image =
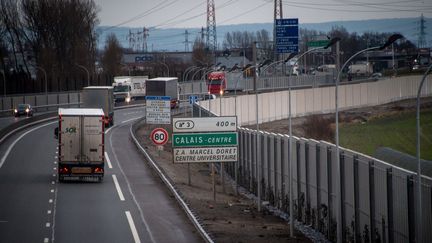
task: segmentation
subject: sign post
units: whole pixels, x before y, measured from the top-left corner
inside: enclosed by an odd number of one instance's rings
[[[217,117],[173,118],[173,132],[172,136],[173,154],[173,163],[212,163],[213,200],[216,200],[215,175],[214,163],[218,162],[222,163],[227,162],[238,162],[238,145],[237,118],[234,116],[230,117]]]
[[[160,151],[163,150],[163,145],[165,145],[168,141],[169,136],[167,131],[165,129],[161,128],[155,128],[151,133],[150,138],[157,147],[158,149],[158,155],[160,158]]]

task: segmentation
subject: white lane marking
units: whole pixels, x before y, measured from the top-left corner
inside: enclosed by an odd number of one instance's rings
[[[54,161],[54,164],[57,164],[57,161]]]
[[[44,243],[48,243],[49,241],[49,239],[48,238],[44,238]]]
[[[115,132],[111,133],[109,137],[109,141],[110,145],[109,145],[114,156],[115,161],[122,174],[124,179],[125,179],[129,192],[140,214],[141,219],[142,223],[143,223],[152,243],[156,243],[155,238],[154,240],[153,234],[147,221],[144,216],[143,212],[133,192],[130,184],[129,181],[124,172],[121,165],[120,166],[119,160],[112,143],[112,137],[114,133]],[[129,125],[131,130],[132,125]]]
[[[56,170],[58,168],[54,167],[53,170]]]
[[[49,192],[54,193],[54,189],[50,189],[52,190]]]
[[[107,152],[104,152],[105,157],[108,165],[109,169],[112,169],[112,165],[108,155]]]
[[[54,156],[54,159],[58,159],[58,157],[56,156]]]
[[[115,125],[109,128],[105,131],[105,134],[108,134],[109,131],[115,127],[117,126]]]
[[[49,199],[49,203],[53,203],[53,199]]]
[[[47,214],[51,214],[52,212],[53,211],[49,210],[48,209]]]
[[[55,181],[52,181],[52,185],[56,184],[55,183]]]
[[[46,223],[46,227],[50,227],[52,225],[49,223],[50,222]]]
[[[10,145],[2,158],[0,162],[0,168],[2,167],[8,156],[11,151],[18,141],[22,139],[23,137],[32,132],[40,128],[53,124],[58,123],[58,121],[54,121],[56,122],[51,122],[34,128],[24,133],[20,136]]]
[[[54,152],[57,154],[58,154],[58,151]]]
[[[130,228],[131,229],[134,240],[135,243],[139,243],[141,242],[137,231],[132,217],[130,212],[128,211],[125,212]]]
[[[140,117],[135,117],[137,118],[132,118],[121,122],[122,124],[135,120],[142,118]]]
[[[120,199],[121,201],[125,201],[125,199],[122,192],[116,176],[117,175],[112,174],[114,175],[112,175],[114,183]]]

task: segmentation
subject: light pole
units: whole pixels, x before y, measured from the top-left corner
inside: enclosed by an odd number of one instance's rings
[[[48,104],[48,86],[47,82],[48,82],[47,78],[47,74],[45,70],[45,69],[42,68],[38,66],[33,66],[36,68],[39,70],[40,70],[44,73],[45,83],[45,91],[47,106]]]
[[[4,70],[1,71],[3,78],[3,87],[4,85],[3,89],[4,93],[4,97],[6,97],[6,81],[5,74]]]
[[[289,129],[289,135],[288,156],[289,172],[289,176],[290,184],[289,182],[290,190],[289,202],[290,222],[290,233],[291,237],[294,237],[294,219],[293,196],[294,196],[293,189],[293,174],[292,151],[292,118],[291,103],[292,105],[291,98],[291,80],[292,68],[290,68],[290,73],[288,82],[289,94],[289,111],[288,115]],[[326,46],[313,48],[305,52],[298,56],[296,61],[294,62],[293,67],[298,63],[300,59],[309,53],[319,49],[327,49],[335,44],[341,40],[337,37],[330,40],[330,41]],[[295,56],[290,55],[292,59]]]
[[[432,65],[430,65],[427,70],[423,76],[417,92],[417,97],[416,120],[416,147],[417,169],[417,180],[418,200],[417,198],[418,203],[417,208],[418,208],[417,213],[417,233],[418,237],[417,242],[422,242],[422,211],[422,197],[421,174],[421,170],[420,147],[420,102],[421,90],[424,83],[428,75],[432,68]]]
[[[335,133],[336,153],[337,175],[337,200],[336,204],[337,212],[337,242],[342,242],[342,209],[341,187],[340,182],[341,184],[341,171],[339,147],[339,116],[338,93],[338,87],[340,80],[341,73],[348,64],[352,60],[359,55],[365,52],[373,50],[378,50],[376,49],[382,50],[389,46],[397,40],[403,38],[403,36],[399,34],[395,34],[390,36],[387,41],[384,45],[367,48],[356,53],[347,60],[343,65],[339,71],[337,77],[335,85],[335,119],[336,129]]]
[[[162,62],[157,62],[159,63],[163,65],[164,65],[167,70],[168,78],[170,75],[169,72],[170,74],[169,68],[170,67],[166,64]]]
[[[89,87],[90,85],[90,75],[88,69],[82,65],[75,63],[75,65],[81,68],[86,71],[87,75],[87,83]]]
[[[198,68],[198,66],[191,66],[187,68],[186,68],[183,74],[183,82],[186,81],[187,76],[189,72],[196,68]]]

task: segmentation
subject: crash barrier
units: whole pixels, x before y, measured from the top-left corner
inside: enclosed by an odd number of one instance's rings
[[[60,93],[52,93],[44,94],[46,93],[28,94],[19,95],[5,96],[0,98],[0,114],[6,115],[10,115],[13,109],[17,107],[18,104],[30,104],[37,112],[46,111],[52,111],[57,110],[58,106],[69,107],[78,107],[80,100],[80,92],[62,92]]]
[[[270,90],[287,89],[291,83],[291,87],[316,87],[326,85],[334,84],[334,77],[331,75],[303,75],[301,76],[276,76],[272,77],[268,76],[264,76],[259,78],[258,86],[258,90]],[[195,80],[193,81],[185,81],[180,83],[180,94],[188,95],[195,94],[202,94],[207,93],[208,90],[206,81],[202,80]],[[228,84],[228,89],[232,90],[236,89],[238,91],[250,91],[254,90],[254,83],[253,78],[246,78],[240,77],[238,80],[232,81],[237,83],[232,83]],[[363,80],[366,81],[371,81],[369,80]]]
[[[51,112],[45,113],[40,115],[17,121],[2,129],[0,129],[0,145],[10,136],[17,132],[27,128],[27,127],[39,124],[47,121],[52,120],[57,118],[58,113],[56,110],[55,112]]]
[[[407,76],[381,80],[374,82],[348,83],[342,83],[339,87],[339,110],[345,110],[355,108],[373,106],[415,97],[422,77],[423,76]],[[335,110],[335,86],[325,86],[324,87],[297,89],[291,90],[291,111],[292,117],[298,117],[313,114],[318,114],[333,113]],[[210,109],[212,113],[225,116],[232,115],[237,115],[238,124],[243,125],[250,125],[256,123],[256,99],[255,94],[225,97],[209,100],[200,101],[201,106],[208,110],[210,101]],[[268,122],[288,118],[289,110],[289,91],[285,90],[276,92],[258,93],[258,115],[259,123]],[[424,97],[432,95],[432,80],[430,77],[423,86],[421,94]]]
[[[422,224],[417,226],[415,203],[418,199],[416,174],[412,172],[396,167],[374,158],[342,148],[340,152],[340,177],[337,172],[336,151],[335,145],[322,141],[292,137],[292,154],[288,154],[289,136],[282,134],[259,132],[244,128],[239,128],[239,156],[238,167],[233,163],[227,163],[227,171],[234,179],[236,167],[238,171],[238,184],[255,194],[259,185],[261,189],[262,201],[284,212],[289,214],[289,201],[290,183],[292,183],[293,195],[294,218],[305,225],[309,225],[326,236],[330,241],[336,241],[337,215],[338,205],[336,200],[342,200],[341,212],[342,218],[343,242],[414,242],[416,227],[422,227],[423,237],[423,242],[432,242],[432,232],[429,227],[432,223],[432,177],[422,177]],[[291,182],[289,176],[289,157],[291,157],[293,178]],[[341,195],[337,194],[337,184],[342,186]],[[261,179],[259,184],[258,173]]]

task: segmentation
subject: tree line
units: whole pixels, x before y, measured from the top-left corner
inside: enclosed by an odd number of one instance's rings
[[[71,79],[87,79],[87,71],[90,75],[95,73],[95,66],[97,50],[97,38],[96,27],[98,23],[98,9],[94,1],[90,0],[0,0],[0,69],[8,81],[9,89],[15,88],[24,92],[27,86],[31,86],[35,75],[49,80],[51,90],[61,90],[60,87],[68,87]]]

